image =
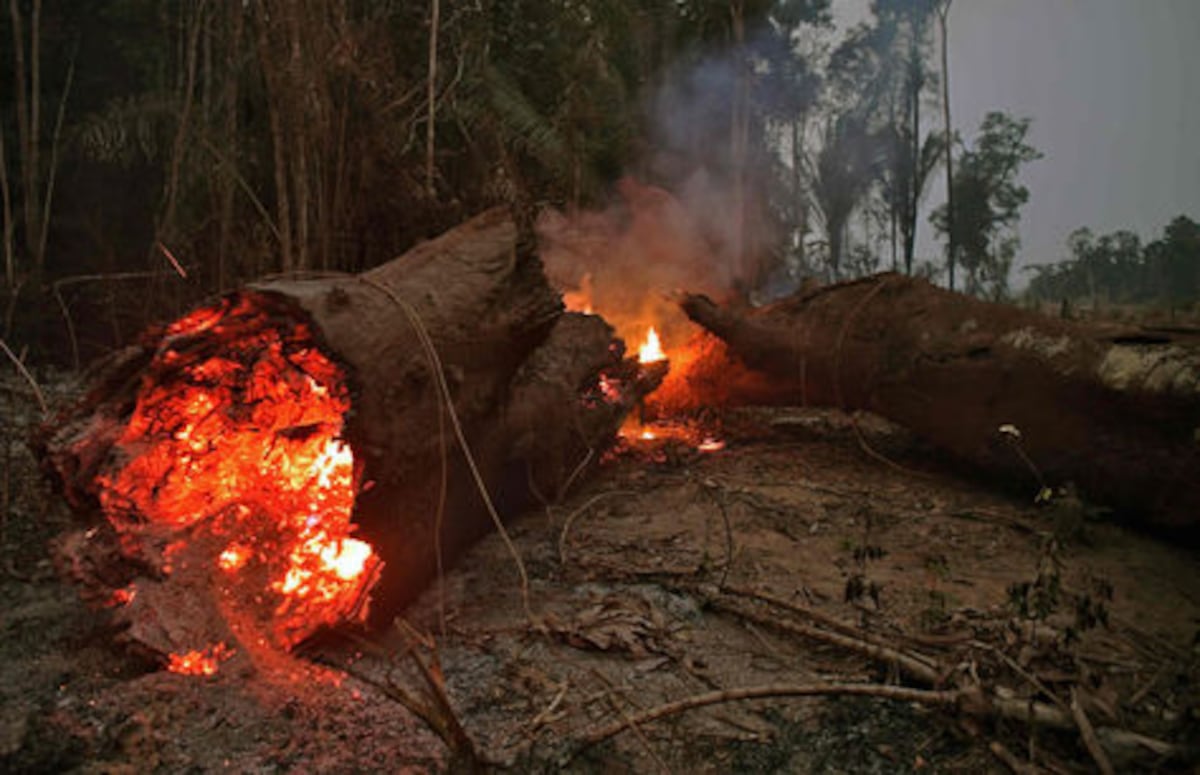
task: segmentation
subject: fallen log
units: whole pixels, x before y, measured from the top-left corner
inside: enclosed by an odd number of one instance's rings
[[[758,309],[719,306],[703,295],[686,295],[680,303],[690,318],[725,341],[740,360],[773,378],[769,401],[873,411],[899,423],[977,469],[1008,481],[1036,488],[1074,483],[1088,498],[1158,527],[1180,528],[1197,524],[1200,514],[1200,340],[1187,332],[1086,326],[947,291],[921,280],[888,273],[806,291]]]
[[[234,648],[263,640],[289,648],[327,625],[367,619],[385,624],[468,544],[539,497],[556,497],[612,442],[625,415],[663,375],[640,369],[601,317],[567,313],[543,274],[535,249],[506,211],[494,209],[364,275],[260,282],[217,300],[156,331],[100,366],[90,377],[94,389],[41,430],[36,445],[45,467],[92,528],[64,537],[60,554],[68,571],[98,597],[117,607],[133,641],[171,659],[175,669],[207,673]]]

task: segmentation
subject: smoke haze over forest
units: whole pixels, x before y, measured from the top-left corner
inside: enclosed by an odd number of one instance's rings
[[[1019,227],[1022,243],[1012,281],[1020,287],[1028,280],[1020,266],[1061,260],[1068,255],[1067,235],[1085,225],[1100,233],[1129,228],[1147,241],[1156,237],[1171,218],[1179,214],[1200,217],[1200,101],[1194,76],[1200,72],[1200,50],[1194,44],[1200,25],[1200,4],[1191,0],[1153,0],[1139,3],[1115,0],[954,0],[950,13],[950,82],[954,126],[966,138],[970,138],[986,113],[994,109],[1033,119],[1028,141],[1045,156],[1022,170],[1021,180],[1031,191]],[[841,28],[866,17],[865,0],[834,0],[834,17]],[[933,258],[942,254],[926,218],[921,219],[918,235],[918,255]],[[928,211],[943,201],[942,186],[933,185],[925,205]]]

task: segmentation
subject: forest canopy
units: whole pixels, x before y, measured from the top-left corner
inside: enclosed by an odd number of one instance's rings
[[[829,0],[427,0],[251,0],[247,2],[128,0],[83,4],[51,0],[13,0],[0,15],[0,170],[4,274],[0,303],[3,338],[46,358],[73,351],[75,361],[111,348],[151,321],[170,316],[202,297],[272,273],[363,271],[497,203],[577,211],[610,203],[616,182],[627,175],[676,193],[702,188],[715,213],[708,238],[744,290],[764,298],[784,292],[805,277],[842,278],[887,268],[938,277],[982,296],[1006,295],[1024,194],[1019,171],[1041,155],[1025,141],[1031,118],[992,113],[972,140],[954,130],[946,85],[945,43],[952,27],[951,0],[874,0],[864,22],[846,31],[833,26]],[[1196,263],[1179,238],[1160,240],[1137,286],[1140,299],[1169,292],[1177,303],[1195,296]],[[932,222],[944,254],[917,256],[922,204],[935,187],[953,196]],[[1036,293],[1067,276],[1060,267],[1037,270]]]

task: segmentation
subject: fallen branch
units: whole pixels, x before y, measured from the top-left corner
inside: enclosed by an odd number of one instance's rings
[[[904,673],[921,682],[933,686],[942,685],[949,673],[922,657],[864,640],[861,636],[831,632],[815,626],[801,624],[763,615],[703,590],[697,589],[710,605],[762,626],[835,646],[888,665],[895,665]],[[1033,726],[1069,732],[1082,729],[1072,709],[1065,705],[1061,708],[1042,701],[1012,697],[1002,697],[976,684],[953,690],[906,690],[925,693],[912,695],[912,701],[921,701],[921,696],[935,704],[944,704],[951,694],[960,711],[979,718],[1005,719]],[[1185,752],[1182,747],[1129,730],[1113,727],[1102,727],[1091,731],[1090,736],[1102,754],[1107,751],[1132,760],[1147,752],[1163,758],[1181,757]],[[1061,703],[1060,699],[1050,694],[1055,701]]]
[[[36,381],[19,358],[12,351],[4,340],[0,338],[0,347],[12,362],[18,371],[29,384],[40,407],[44,418],[49,417],[49,410],[43,394]]]
[[[1079,701],[1077,690],[1072,687],[1070,705],[1070,710],[1080,733],[1081,739],[1092,758],[1103,775],[1113,775],[1114,769],[1108,757],[1096,736],[1096,732]]]
[[[592,730],[584,734],[570,758],[587,748],[610,738],[631,727],[639,727],[666,717],[702,707],[736,701],[776,698],[816,696],[865,696],[948,707],[956,705],[963,696],[960,690],[925,690],[875,684],[843,684],[815,683],[811,684],[780,684],[713,691],[666,703]]]
[[[560,564],[565,566],[567,559],[567,541],[570,530],[575,520],[603,498],[619,495],[636,495],[633,491],[619,490],[600,493],[593,496],[569,515],[564,522],[558,541],[558,549]]]
[[[714,595],[707,595],[707,602],[715,607],[766,627],[838,647],[883,663],[895,666],[908,675],[930,685],[937,685],[943,682],[947,671],[927,659],[887,646],[871,642],[858,635],[844,634],[761,614]]]
[[[992,741],[989,745],[989,749],[993,755],[1012,771],[1016,775],[1038,775],[1042,770],[1031,763],[1027,763],[1021,760],[1006,747],[998,741]]]

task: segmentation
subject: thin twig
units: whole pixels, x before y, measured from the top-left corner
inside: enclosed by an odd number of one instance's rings
[[[59,285],[56,283],[52,285],[52,293],[56,300],[65,321],[71,347],[72,355],[72,361],[74,369],[77,373],[81,368],[80,354],[77,337],[71,314],[63,296]]]
[[[1041,771],[1034,764],[1024,762],[998,741],[992,741],[989,745],[989,749],[993,755],[1012,771],[1016,775],[1036,775]]]
[[[618,495],[636,495],[633,491],[615,490],[597,494],[591,498],[569,515],[564,523],[559,537],[558,546],[560,561],[560,565],[566,565],[566,554],[567,540],[570,529],[575,520],[599,501],[607,497]]]
[[[911,676],[930,685],[936,685],[941,681],[945,671],[923,658],[894,648],[865,640],[859,635],[840,634],[816,627],[787,621],[779,618],[763,615],[717,597],[710,596],[708,601],[711,605],[764,626],[828,644],[889,664],[893,664]]]
[[[1070,706],[1053,692],[1037,677],[1026,670],[1006,653],[992,645],[978,640],[972,640],[971,645],[990,652],[1000,658],[1011,669],[1065,711],[1071,711]]]
[[[1079,700],[1077,688],[1072,687],[1071,693],[1070,710],[1077,725],[1084,744],[1092,758],[1103,775],[1113,775],[1114,771],[1112,764],[1097,738],[1096,733]]]
[[[1168,669],[1168,663],[1163,663],[1143,686],[1136,690],[1126,703],[1127,706],[1131,708],[1136,707],[1152,689],[1158,681],[1164,676]]]
[[[726,556],[721,576],[718,582],[718,587],[724,587],[732,565],[734,553],[734,543],[732,525],[726,509],[726,501],[727,489],[718,482],[711,480],[705,480],[703,484],[705,491],[716,490],[710,494],[720,513],[725,531],[725,540]],[[704,550],[707,552],[707,545]]]
[[[869,633],[864,632],[856,626],[842,621],[830,615],[815,609],[780,597],[771,593],[735,585],[726,584],[721,586],[721,592],[764,602],[784,609],[790,612],[810,619],[816,622],[839,632],[866,640],[878,643],[877,639]]]
[[[654,762],[660,772],[670,774],[671,770],[666,764],[654,748],[642,729],[640,723],[630,716],[618,702],[614,696],[616,688],[603,674],[594,668],[589,671],[609,689],[603,694],[610,706],[623,722],[634,734],[642,744],[647,753]]]
[[[911,469],[894,461],[872,448],[863,435],[855,417],[846,407],[841,385],[841,371],[842,351],[847,334],[858,315],[886,285],[889,278],[884,275],[859,301],[847,316],[838,333],[835,346],[833,370],[835,398],[839,409],[849,414],[852,428],[859,446],[867,455],[904,474],[922,478],[929,478],[929,474]]]
[[[282,236],[278,227],[249,184],[231,162],[206,138],[201,138],[202,144],[230,173],[256,210],[263,219],[277,240],[282,243]]]
[[[811,684],[779,684],[713,691],[670,702],[641,712],[620,721],[602,726],[584,734],[576,753],[616,735],[629,728],[644,725],[666,717],[702,707],[730,702],[759,699],[816,696],[868,696],[940,706],[955,706],[963,696],[960,690],[925,690],[875,684],[845,684],[815,683]]]
[[[455,757],[472,772],[480,770],[483,761],[459,720],[448,697],[436,653],[436,646],[432,640],[424,637],[403,620],[397,620],[405,628],[405,654],[416,667],[426,686],[424,699],[406,688],[395,683],[389,676],[386,682],[378,680],[352,667],[342,666],[339,669],[380,691],[412,712],[434,731]],[[347,637],[362,648],[385,660],[392,669],[398,666],[395,655],[388,652],[375,643],[353,633],[346,633]],[[417,645],[422,645],[431,651],[432,666],[426,664],[417,653]]]
[[[586,455],[575,468],[564,483],[559,489],[556,500],[561,501],[567,494],[577,478],[579,477],[593,458],[595,450],[589,445]]]
[[[853,430],[858,444],[861,450],[870,457],[907,476],[925,479],[933,478],[931,474],[908,467],[892,460],[882,453],[874,449],[866,440],[859,427],[857,419],[852,412],[850,417]]]
[[[493,524],[510,554],[517,568],[520,580],[522,602],[527,619],[533,624],[535,620],[530,603],[529,578],[523,561],[494,505],[467,441],[457,413],[438,352],[421,318],[415,309],[386,286],[372,278],[359,275],[357,279],[364,284],[381,292],[403,310],[413,328],[425,352],[436,383],[442,394],[455,436],[477,489]]]
[[[19,358],[13,352],[4,340],[0,338],[0,347],[13,363],[19,372],[26,380],[32,388],[35,397],[41,409],[44,418],[48,418],[50,413],[43,394],[36,381]]]
[[[44,262],[53,199],[58,170],[58,156],[62,128],[64,120],[66,104],[72,88],[79,45],[78,38],[73,47],[63,90],[58,107],[51,142],[48,176],[37,248],[39,260]]]
[[[162,241],[157,241],[156,245],[182,279],[188,279],[188,274],[182,265]]]
[[[531,737],[543,725],[550,722],[555,719],[554,715],[565,696],[570,686],[570,680],[564,680],[562,684],[549,704],[532,719],[527,723],[524,734]]]

